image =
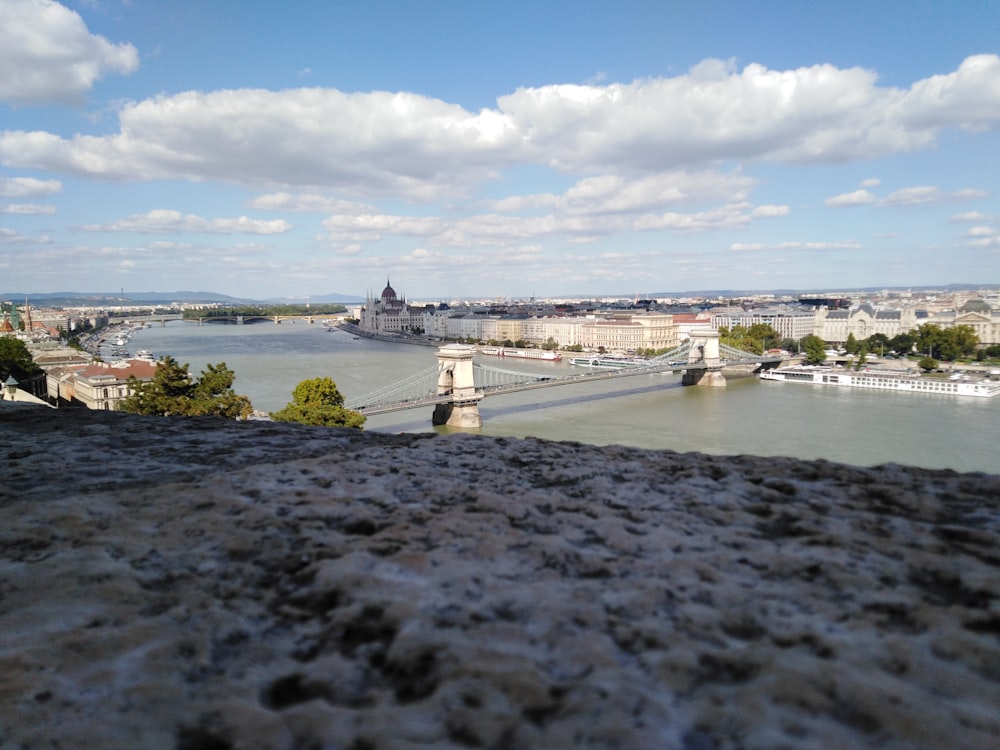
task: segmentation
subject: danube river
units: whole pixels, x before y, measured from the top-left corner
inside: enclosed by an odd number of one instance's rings
[[[484,435],[540,438],[717,454],[785,455],[870,466],[890,462],[924,467],[1000,473],[1000,398],[991,399],[842,389],[759,381],[755,378],[733,379],[725,389],[681,387],[679,375],[665,374],[587,383],[486,398],[481,403]],[[235,391],[249,397],[257,411],[273,411],[284,407],[299,381],[317,377],[332,377],[347,399],[361,396],[435,365],[435,348],[364,340],[314,324],[198,325],[174,321],[163,327],[155,324],[134,334],[128,348],[151,350],[156,357],[171,355],[197,375],[208,363],[224,362],[236,373]],[[430,426],[432,406],[369,418],[364,429],[389,432],[448,431]],[[555,376],[581,371],[567,362],[553,363],[481,357],[483,363],[523,372],[546,372]]]

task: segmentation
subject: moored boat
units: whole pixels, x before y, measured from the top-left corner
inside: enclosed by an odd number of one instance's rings
[[[810,383],[828,386],[860,388],[905,392],[984,397],[1000,396],[1000,383],[984,378],[963,377],[944,379],[925,377],[918,374],[897,371],[863,370],[858,371],[820,365],[797,365],[788,367],[765,370],[760,373],[760,379],[784,382]]]
[[[626,357],[607,356],[578,357],[572,358],[570,361],[573,365],[596,368],[604,368],[617,369],[635,367],[641,366],[648,363],[646,360],[635,359]]]
[[[556,352],[548,350],[526,349],[516,349],[504,347],[485,346],[478,349],[481,354],[493,356],[519,358],[548,361],[561,361],[561,355]]]

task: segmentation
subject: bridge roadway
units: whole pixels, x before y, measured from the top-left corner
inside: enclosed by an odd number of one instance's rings
[[[692,363],[684,361],[672,361],[660,364],[618,368],[550,378],[529,373],[515,373],[484,366],[476,366],[480,369],[521,375],[535,379],[529,381],[486,386],[476,390],[484,397],[601,380],[606,380],[669,372],[675,372],[709,368],[705,363]],[[366,416],[382,414],[451,402],[455,397],[451,394],[425,396],[424,397],[385,404],[351,407]],[[719,361],[722,367],[754,364],[773,365],[785,360],[779,356],[727,361]]]

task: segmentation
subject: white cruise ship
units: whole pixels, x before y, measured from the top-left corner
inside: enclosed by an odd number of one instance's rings
[[[948,379],[930,378],[904,372],[867,370],[855,371],[836,367],[822,366],[797,365],[788,367],[765,370],[760,373],[761,380],[808,383],[843,387],[864,388],[908,392],[982,397],[1000,396],[1000,383],[986,379],[975,379],[952,376]]]

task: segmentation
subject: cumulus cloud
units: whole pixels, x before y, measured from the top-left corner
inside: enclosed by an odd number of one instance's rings
[[[916,186],[895,191],[879,201],[879,205],[892,207],[899,206],[928,205],[941,205],[978,199],[987,196],[986,192],[978,189],[964,189],[948,193],[935,186]]]
[[[378,211],[377,207],[370,204],[343,200],[321,194],[311,193],[304,193],[294,194],[286,192],[279,192],[259,196],[248,202],[251,208],[267,210],[277,210],[294,212],[339,213],[369,213]]]
[[[951,217],[951,221],[957,223],[969,223],[990,221],[994,218],[987,214],[977,211],[970,211],[956,214]]]
[[[0,132],[0,160],[14,168],[35,168],[114,180],[172,179],[215,180],[288,189],[332,191],[362,199],[391,195],[419,202],[468,193],[512,165],[543,164],[567,173],[607,175],[635,179],[677,170],[694,171],[732,160],[825,163],[877,158],[930,146],[944,127],[983,129],[1000,125],[1000,55],[981,55],[965,60],[955,72],[917,82],[908,89],[880,87],[874,71],[821,65],[780,71],[752,63],[739,71],[730,63],[707,61],[683,75],[603,85],[557,85],[519,89],[498,99],[496,107],[471,112],[458,105],[408,92],[347,93],[332,89],[190,91],[126,104],[119,110],[119,132],[108,135],[63,137],[43,131]]]
[[[45,197],[63,191],[62,183],[57,180],[45,180],[23,177],[7,178],[0,176],[0,197],[17,198],[30,198]]]
[[[741,175],[716,172],[662,174],[632,180],[610,175],[585,178],[572,185],[562,194],[550,193],[511,197],[479,204],[486,212],[458,218],[392,215],[372,209],[337,211],[323,222],[331,240],[340,244],[380,240],[387,235],[425,237],[429,243],[450,246],[511,244],[555,236],[573,243],[592,242],[616,232],[644,232],[664,230],[685,234],[728,228],[743,228],[755,220],[780,217],[790,212],[787,206],[773,205],[753,206],[747,199],[754,180]],[[273,203],[298,205],[294,199],[280,199]],[[321,206],[321,200],[307,200],[308,205]]]
[[[874,195],[865,189],[861,189],[848,193],[842,194],[826,199],[824,203],[827,207],[852,207],[874,203],[876,199]]]
[[[879,186],[881,182],[881,180],[877,178],[870,178],[862,181],[860,184],[860,188],[873,188]]]
[[[731,245],[731,250],[736,251],[805,250],[803,251],[855,250],[860,249],[861,245],[855,241],[827,242],[788,241],[774,244],[754,243],[735,243]]]
[[[49,206],[36,204],[0,204],[0,213],[18,215],[54,215],[57,209],[53,206]]]
[[[13,105],[42,104],[54,102],[71,103],[80,101],[98,80],[109,73],[129,74],[139,67],[138,51],[130,44],[115,44],[100,36],[91,34],[80,16],[75,12],[52,0],[3,0],[0,4],[0,87],[0,101]]]
[[[24,235],[7,228],[0,227],[0,244],[17,245],[26,245],[47,244],[52,241],[48,236],[44,236],[33,237]]]
[[[96,232],[173,233],[246,234],[264,235],[285,233],[291,229],[291,225],[283,220],[257,220],[246,217],[208,219],[190,214],[185,215],[178,211],[159,209],[143,214],[134,215],[108,224],[82,226],[83,231]]]

